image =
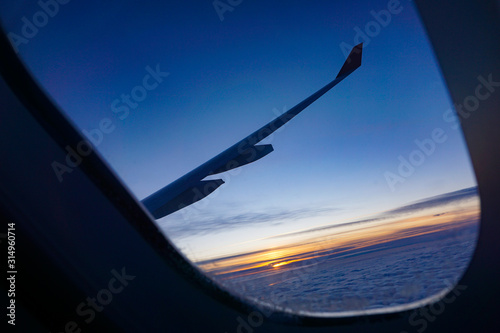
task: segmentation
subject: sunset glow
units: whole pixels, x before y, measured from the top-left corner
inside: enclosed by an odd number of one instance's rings
[[[289,240],[288,245],[270,249],[264,249],[250,253],[244,253],[224,258],[219,258],[198,263],[204,271],[219,275],[236,274],[240,276],[250,275],[267,271],[271,272],[278,268],[327,256],[339,259],[350,255],[362,253],[366,249],[376,246],[378,250],[383,249],[385,243],[414,238],[419,236],[435,234],[442,232],[451,232],[455,229],[478,223],[479,213],[479,202],[476,197],[458,205],[443,205],[405,214],[394,214],[385,213],[372,217],[374,221],[351,225],[348,224],[333,226],[330,230],[323,228],[317,231],[309,230],[284,236]],[[280,235],[276,237],[284,237]]]

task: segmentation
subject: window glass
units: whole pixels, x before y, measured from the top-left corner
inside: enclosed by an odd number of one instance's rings
[[[454,286],[466,268],[475,247],[480,213],[476,181],[458,121],[465,120],[475,105],[453,107],[420,19],[410,1],[294,1],[290,2],[246,1],[119,2],[43,0],[0,4],[3,26],[16,50],[38,81],[137,198],[141,200],[196,168],[303,100],[335,78],[352,47],[363,41],[363,65],[281,129],[259,143],[272,145],[275,150],[257,161],[203,180],[223,179],[224,183],[206,198],[155,221],[169,239],[190,262],[221,286],[255,304],[266,304],[297,313],[326,316],[348,315],[362,311],[393,311],[420,305],[443,295]],[[66,160],[47,166],[61,182],[71,177]]]

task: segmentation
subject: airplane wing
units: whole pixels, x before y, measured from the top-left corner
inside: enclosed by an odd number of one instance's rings
[[[272,121],[211,159],[175,181],[142,200],[143,204],[156,219],[161,218],[196,202],[209,195],[225,182],[221,179],[209,180],[202,180],[207,176],[221,173],[250,163],[260,159],[273,151],[272,145],[268,144],[256,145],[261,141],[285,124],[353,72],[361,65],[362,51],[362,43],[353,48],[335,79],[312,95]]]

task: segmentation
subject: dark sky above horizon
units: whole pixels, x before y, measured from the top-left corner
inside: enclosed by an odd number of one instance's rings
[[[368,28],[369,40],[365,40],[363,66],[294,119],[282,130],[263,142],[273,144],[275,151],[261,160],[240,169],[237,174],[221,176],[227,183],[198,204],[160,220],[159,225],[189,228],[204,218],[239,221],[241,229],[181,238],[177,243],[187,254],[222,256],[221,248],[237,251],[238,246],[262,237],[333,224],[387,210],[418,200],[476,185],[462,134],[446,116],[452,106],[430,45],[417,14],[410,1],[297,1],[277,2],[245,0],[220,17],[211,1],[73,1],[58,7],[25,42],[18,45],[19,53],[38,80],[80,130],[91,131],[104,119],[110,119],[114,129],[103,137],[97,149],[135,195],[141,199],[183,175],[244,137],[311,94],[333,79],[345,60],[345,49],[356,44],[356,35]],[[0,3],[0,16],[5,30],[22,38],[25,21],[44,20],[37,13],[44,10],[35,2]],[[430,139],[437,128],[444,137],[404,181],[391,187],[386,180],[386,172],[397,174],[401,156],[406,159],[419,148],[415,142]],[[114,110],[128,106],[121,98],[143,84],[149,68],[168,73],[127,114]],[[389,22],[381,26],[373,15],[389,7],[394,9]]]

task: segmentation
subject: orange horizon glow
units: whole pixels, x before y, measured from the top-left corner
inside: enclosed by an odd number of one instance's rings
[[[379,245],[393,241],[399,240],[446,231],[450,231],[478,223],[480,211],[478,200],[471,200],[466,206],[456,207],[446,207],[448,212],[437,214],[435,209],[426,209],[418,213],[409,214],[408,216],[390,217],[385,220],[370,222],[360,225],[340,227],[328,232],[322,231],[312,232],[312,236],[307,237],[295,236],[289,236],[290,242],[286,245],[245,254],[240,254],[230,257],[214,259],[199,265],[202,270],[217,276],[232,273],[241,276],[251,275],[257,273],[261,274],[283,269],[289,264],[323,257],[323,256],[335,254],[339,259],[355,250],[360,250],[375,245]]]

